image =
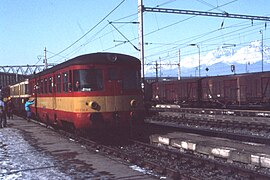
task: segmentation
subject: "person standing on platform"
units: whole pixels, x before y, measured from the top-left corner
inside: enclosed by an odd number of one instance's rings
[[[10,97],[7,103],[7,115],[8,119],[13,119],[13,115],[14,105],[12,101],[11,102],[11,98]]]
[[[34,98],[31,102],[31,100],[28,99],[30,98],[26,98],[25,106],[26,116],[27,120],[30,121],[31,115],[32,114],[30,109],[30,105],[34,104]]]
[[[0,128],[4,127],[5,126],[6,126],[5,111],[5,106],[2,96],[0,99]]]

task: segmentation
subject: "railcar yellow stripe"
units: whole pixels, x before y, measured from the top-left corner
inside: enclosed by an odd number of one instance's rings
[[[57,98],[49,97],[38,97],[36,101],[37,103],[37,107],[40,108],[48,109],[52,110],[52,109],[61,111],[72,112],[80,113],[87,112],[106,112],[123,111],[127,111],[131,110],[130,101],[134,98],[137,102],[137,108],[135,109],[143,109],[143,101],[142,97],[138,95],[139,96],[110,96],[88,97],[55,97]],[[91,101],[93,101],[97,102],[100,107],[100,109],[95,110],[93,109],[88,105]]]

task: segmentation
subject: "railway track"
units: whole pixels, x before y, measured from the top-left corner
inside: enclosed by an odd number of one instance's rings
[[[71,133],[60,130],[58,130],[58,133],[71,139],[81,144],[89,151],[95,151],[111,158],[114,158],[122,163],[126,163],[132,166],[137,166],[147,171],[145,172],[159,178],[165,176],[172,179],[244,179],[270,179],[270,172],[266,170],[259,170],[254,167],[233,164],[225,162],[222,160],[211,159],[201,156],[196,156],[187,152],[180,152],[173,149],[156,147],[147,143],[143,143],[133,139],[123,139],[119,143],[119,136],[112,138],[112,136],[104,141],[97,140],[84,136],[84,137]]]
[[[169,126],[178,128],[198,133],[200,132],[206,135],[213,135],[221,137],[231,138],[235,139],[255,142],[260,143],[264,143],[269,144],[270,134],[270,117],[269,119],[270,112],[266,111],[241,111],[239,110],[235,111],[222,109],[203,109],[181,108],[159,108],[152,108],[150,112],[155,115],[146,118],[146,122],[158,124],[165,126]]]
[[[136,165],[147,170],[148,173],[158,177],[166,176],[173,179],[218,179],[222,178],[239,179],[254,179],[258,178],[265,179],[270,179],[270,172],[267,172],[267,170],[258,171],[256,168],[244,167],[240,165],[238,166],[227,163],[223,161],[211,160],[207,158],[203,157],[195,156],[187,153],[183,153],[168,149],[164,148],[160,148],[144,143],[128,139],[130,140],[123,145],[114,146],[112,145],[108,146],[97,143],[86,138],[76,137],[77,141],[81,143],[88,149],[97,151],[111,157],[118,158],[127,163],[131,164]]]

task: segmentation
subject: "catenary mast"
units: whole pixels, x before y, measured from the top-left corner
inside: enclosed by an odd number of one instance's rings
[[[142,78],[143,88],[144,86],[145,75],[144,72],[144,45],[143,28],[143,0],[138,0],[138,18],[139,26],[138,30],[139,40],[139,49],[141,64],[142,74]]]

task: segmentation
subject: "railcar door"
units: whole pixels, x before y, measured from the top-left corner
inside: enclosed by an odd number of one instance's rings
[[[270,98],[270,77],[263,77],[261,78],[262,94],[262,100],[265,102],[269,102]]]
[[[109,105],[111,106],[107,106],[107,110],[110,111],[118,111],[119,109],[119,104],[122,104],[120,103],[119,102],[117,106],[117,100],[119,96],[123,93],[122,86],[122,80],[120,78],[120,73],[118,69],[116,68],[109,68],[108,73],[108,93],[109,95],[107,99],[107,105]]]
[[[225,101],[231,103],[236,101],[237,99],[237,79],[233,79],[229,80],[224,80],[224,95]]]
[[[176,98],[175,91],[175,87],[173,83],[168,83],[170,84],[165,84],[165,94],[166,100],[170,102],[171,103],[173,103]]]
[[[34,106],[35,115],[39,120],[39,114],[38,110],[39,112],[38,106],[39,108],[39,100],[40,88],[40,84],[39,77],[36,77],[34,80],[34,88],[33,86],[34,90],[34,97],[35,101]]]
[[[56,118],[56,111],[55,113],[56,107],[56,99],[55,92],[56,94],[55,89],[55,76],[53,76],[49,78],[49,93],[51,94],[52,98],[52,107],[54,119]]]
[[[56,112],[58,108],[59,104],[58,105],[59,101],[59,96],[57,101],[57,95],[58,97],[60,93],[61,95],[61,73],[57,72],[58,73],[54,75],[54,80],[53,78],[54,84],[53,102],[54,101],[53,105],[54,103],[53,108],[54,114],[58,114]]]
[[[34,80],[34,84],[32,86],[34,94],[34,98],[35,102],[34,104],[35,112],[35,116],[37,117],[38,110],[37,107],[38,99],[37,101],[38,97],[37,99],[38,89],[39,88],[38,85],[36,77]]]

